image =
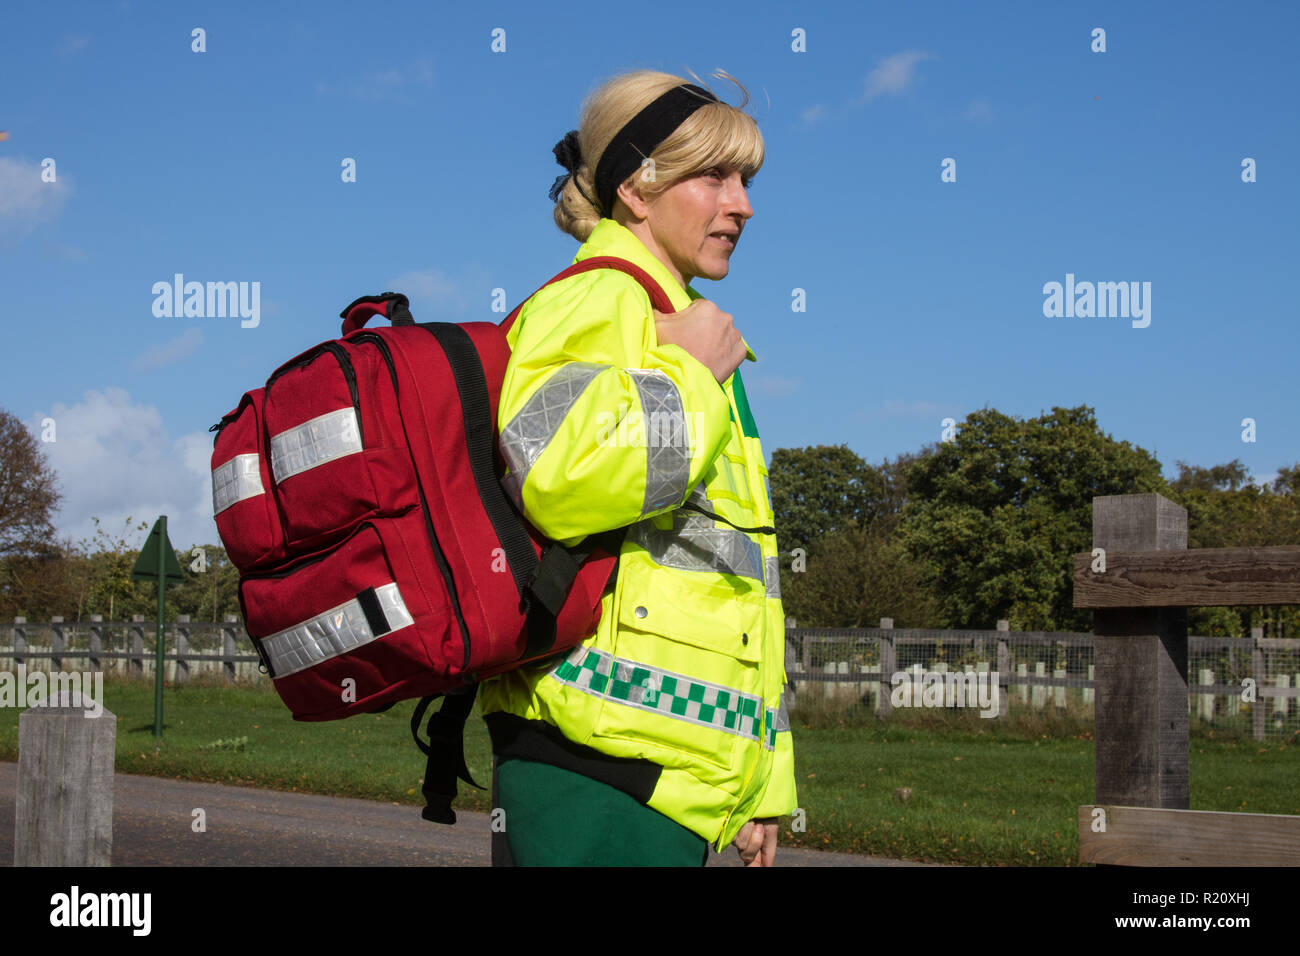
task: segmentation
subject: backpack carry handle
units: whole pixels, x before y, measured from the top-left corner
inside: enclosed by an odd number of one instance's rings
[[[405,295],[389,291],[377,296],[362,296],[350,303],[339,315],[343,319],[341,335],[345,336],[356,330],[363,328],[371,317],[377,314],[389,318],[392,326],[413,325],[414,320],[409,309],[409,301]]]

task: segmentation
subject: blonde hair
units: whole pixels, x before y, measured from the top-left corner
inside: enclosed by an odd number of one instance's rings
[[[594,175],[601,156],[619,130],[641,110],[670,89],[691,81],[661,71],[639,70],[617,76],[602,85],[584,100],[579,123],[579,142],[583,160],[575,177],[569,177],[553,209],[556,226],[584,243],[603,216],[593,202],[597,200]],[[741,109],[750,99],[743,85],[722,70],[711,75],[735,83],[745,98],[738,108],[723,102],[705,104],[697,109],[651,153],[654,163],[654,180],[637,182],[642,195],[650,200],[686,176],[717,166],[738,170],[746,180],[754,176],[764,163],[764,143],[755,120]],[[693,81],[703,88],[709,87],[692,72]],[[605,211],[605,217],[613,218],[613,209]],[[638,168],[627,181],[643,172]]]

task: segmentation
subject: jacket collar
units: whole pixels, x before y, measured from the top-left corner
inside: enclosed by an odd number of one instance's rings
[[[684,289],[663,263],[650,252],[636,235],[613,219],[602,218],[574,258],[574,263],[596,256],[612,256],[624,259],[642,268],[662,287],[675,309],[680,310],[686,308],[694,299],[701,298],[701,294],[689,286]],[[742,337],[746,347],[748,360],[757,361],[756,355]]]

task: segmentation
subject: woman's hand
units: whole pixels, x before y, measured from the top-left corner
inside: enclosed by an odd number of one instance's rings
[[[742,861],[746,866],[773,867],[777,843],[778,818],[764,818],[750,820],[744,824],[734,840],[734,844],[739,852]]]
[[[746,349],[729,313],[724,312],[706,298],[695,299],[687,308],[674,313],[653,312],[659,344],[677,344],[708,368],[719,383],[725,382],[746,357]]]

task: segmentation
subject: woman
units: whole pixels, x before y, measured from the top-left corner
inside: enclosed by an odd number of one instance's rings
[[[795,808],[792,748],[784,706],[784,632],[766,468],[738,366],[753,355],[726,314],[689,287],[696,276],[722,280],[752,211],[746,191],[763,160],[763,141],[752,118],[678,76],[639,70],[610,80],[587,99],[579,128],[555,146],[556,159],[570,171],[552,189],[557,225],[582,243],[574,262],[598,255],[624,258],[643,269],[673,302],[675,313],[658,312],[637,280],[620,271],[599,268],[549,285],[526,302],[508,336],[512,349],[498,409],[507,487],[526,517],[543,533],[568,545],[600,532],[627,526],[615,578],[603,597],[599,630],[564,656],[484,682],[479,698],[494,742],[494,806],[504,811],[504,833],[493,833],[493,863],[701,865],[712,842],[720,851],[734,842],[747,865],[773,865],[778,817]]]

